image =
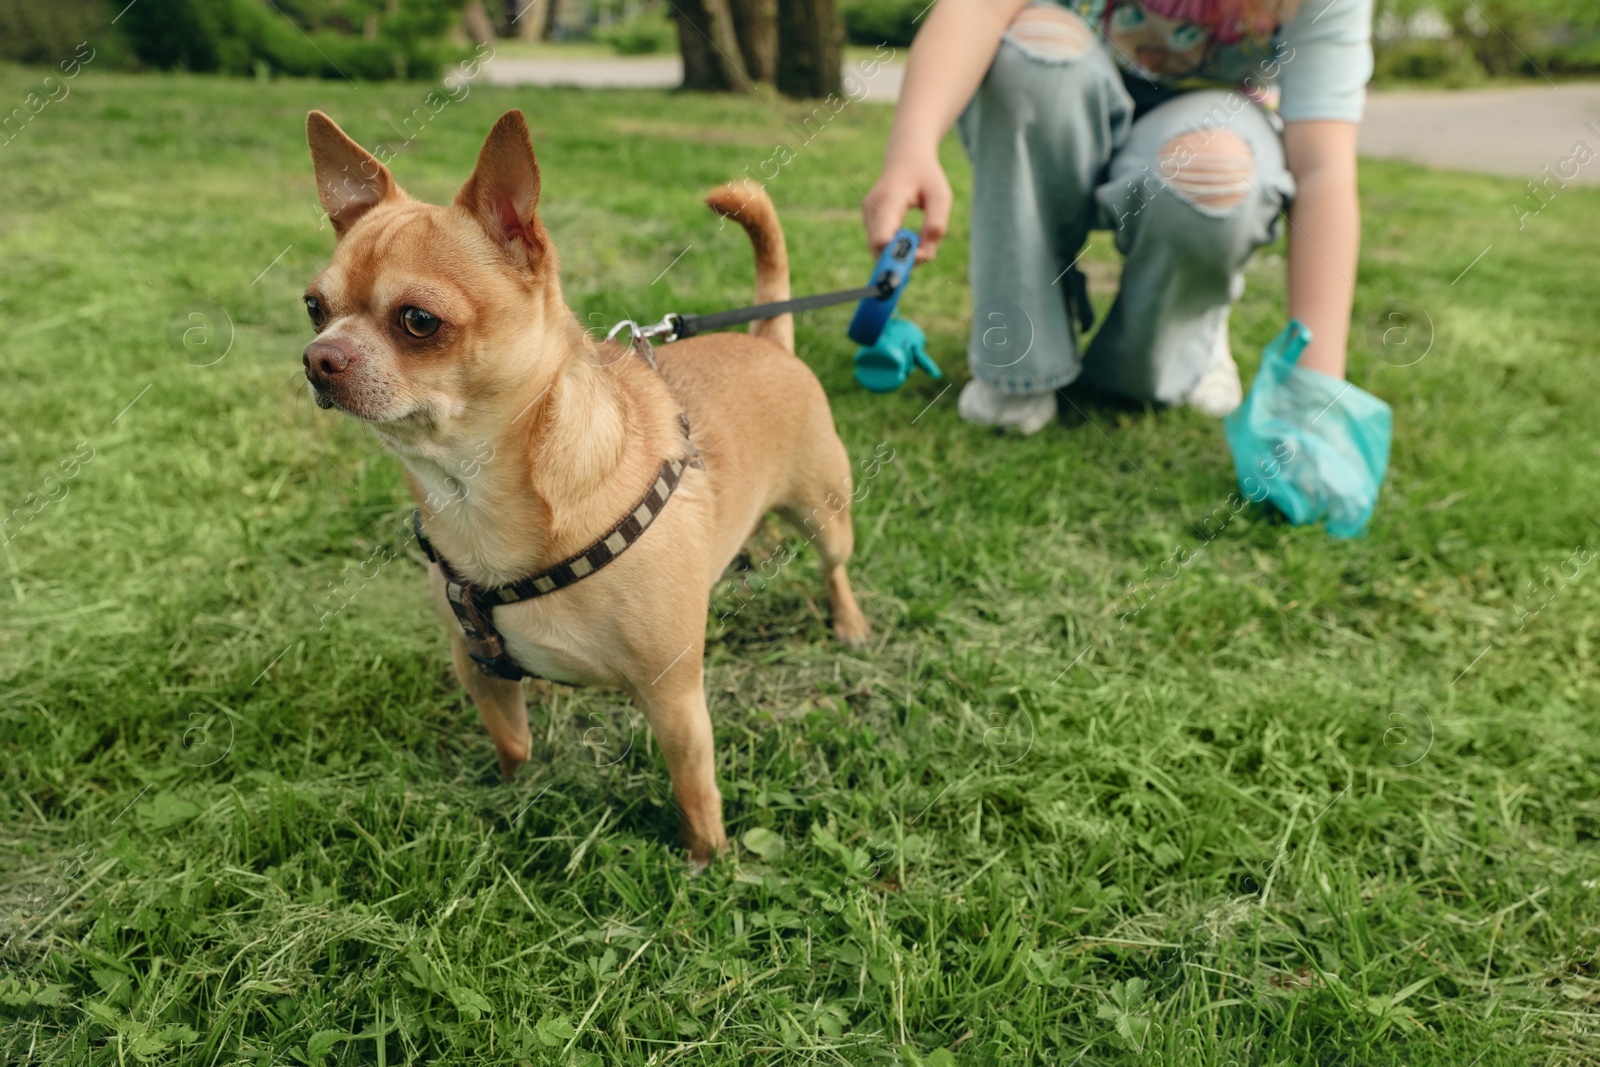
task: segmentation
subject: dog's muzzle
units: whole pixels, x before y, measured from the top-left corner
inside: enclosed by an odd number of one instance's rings
[[[319,339],[309,344],[303,352],[303,363],[307,380],[311,384],[315,400],[320,408],[329,409],[336,406],[335,391],[347,373],[359,362],[354,352],[343,344],[332,340]]]

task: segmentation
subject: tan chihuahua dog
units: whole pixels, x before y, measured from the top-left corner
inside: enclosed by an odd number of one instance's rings
[[[849,586],[851,467],[818,379],[794,354],[791,315],[756,323],[748,334],[711,334],[662,347],[658,370],[624,345],[595,343],[562,300],[555,248],[536,214],[541,180],[522,112],[502,115],[481,150],[476,169],[450,207],[415,202],[396,185],[389,171],[322,113],[312,111],[306,125],[319,193],[337,236],[332,264],[311,283],[304,298],[318,336],[304,349],[304,369],[316,401],[365,421],[405,467],[431,557],[430,580],[450,630],[455,674],[478,706],[506,776],[515,772],[532,751],[521,672],[567,683],[618,686],[643,710],[668,763],[686,845],[698,865],[726,847],[702,664],[710,591],[763,516],[773,509],[805,532],[818,547],[838,638],[853,645],[867,641],[869,628]],[[790,295],[785,245],[774,207],[759,185],[716,189],[707,204],[744,225],[756,250],[758,299],[775,302]],[[495,598],[501,588],[530,578],[539,589],[513,602]],[[462,590],[487,591],[493,605],[474,615]]]

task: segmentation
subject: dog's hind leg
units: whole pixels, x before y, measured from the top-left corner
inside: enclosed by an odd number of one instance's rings
[[[529,757],[532,745],[525,694],[521,682],[489,676],[483,672],[469,656],[467,640],[452,626],[451,644],[453,664],[456,676],[476,704],[496,750],[502,774],[509,780]]]
[[[832,529],[819,534],[815,542],[821,559],[823,577],[832,609],[834,633],[837,639],[852,648],[865,647],[871,640],[870,626],[856,599],[845,566],[851,554],[853,546],[853,533],[847,510],[842,522],[829,523]]]
[[[835,637],[851,647],[862,647],[871,640],[870,627],[854,595],[846,570],[854,546],[851,506],[853,487],[850,461],[841,443],[828,424],[825,432],[810,437],[812,456],[795,464],[796,475],[786,501],[779,503],[775,509],[817,548],[832,610]]]

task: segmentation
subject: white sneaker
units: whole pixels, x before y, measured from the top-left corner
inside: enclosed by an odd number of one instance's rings
[[[1239,406],[1243,398],[1243,389],[1237,365],[1232,356],[1230,347],[1227,314],[1225,309],[1214,347],[1212,365],[1193,388],[1183,397],[1181,403],[1212,417],[1220,418],[1226,416]]]
[[[1054,420],[1057,413],[1055,390],[1035,395],[1014,395],[1001,392],[974,378],[964,388],[958,400],[958,414],[963,420],[974,424],[1015,430],[1025,437],[1037,432]]]

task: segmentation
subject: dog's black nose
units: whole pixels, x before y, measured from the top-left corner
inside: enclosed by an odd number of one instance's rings
[[[327,341],[316,341],[308,345],[303,354],[303,361],[308,379],[314,382],[324,382],[337,377],[347,369],[351,362],[351,356],[348,350],[336,343]]]

